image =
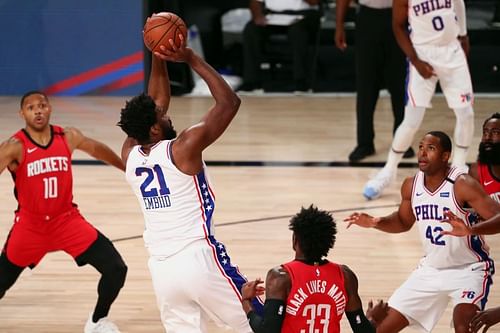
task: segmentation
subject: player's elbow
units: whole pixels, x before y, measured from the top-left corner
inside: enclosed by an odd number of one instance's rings
[[[223,110],[226,110],[234,114],[239,110],[241,103],[241,99],[234,93],[229,97],[224,100],[224,105]]]

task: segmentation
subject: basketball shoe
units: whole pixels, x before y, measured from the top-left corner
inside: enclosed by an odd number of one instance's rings
[[[371,179],[366,183],[363,191],[363,195],[369,200],[372,200],[377,198],[382,194],[383,190],[391,184],[395,180],[396,176],[396,172],[384,168],[379,171],[375,177]]]
[[[84,329],[84,333],[121,333],[117,326],[110,320],[106,317],[99,319],[97,323],[92,322],[92,314],[90,314],[88,321],[87,321]]]

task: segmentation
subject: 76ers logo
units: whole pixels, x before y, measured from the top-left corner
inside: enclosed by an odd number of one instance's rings
[[[462,291],[462,294],[461,298],[473,299],[475,295],[475,292],[473,291]]]
[[[462,103],[469,102],[472,100],[472,94],[470,93],[465,93],[460,95],[461,101]]]

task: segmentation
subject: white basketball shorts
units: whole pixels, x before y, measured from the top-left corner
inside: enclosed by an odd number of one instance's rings
[[[198,240],[172,256],[164,258],[158,257],[150,257],[148,264],[158,305],[165,330],[169,333],[194,333],[207,332],[207,325],[210,319],[222,327],[230,327],[239,333],[251,333],[252,331],[241,305],[241,286],[246,280],[239,272],[236,266],[232,266],[226,251],[224,245],[211,238],[207,240]]]
[[[453,109],[463,108],[473,104],[473,94],[471,78],[465,54],[458,40],[456,40],[446,46],[424,45],[414,46],[418,56],[421,60],[430,64],[434,69],[436,75],[428,79],[424,79],[418,72],[413,65],[410,65],[407,81],[407,103],[415,107],[431,107],[431,99],[435,92],[438,80],[447,101],[448,106]]]
[[[430,333],[446,309],[449,301],[452,300],[454,306],[462,303],[475,304],[481,310],[484,308],[492,281],[490,272],[485,270],[485,263],[476,263],[459,269],[437,269],[426,266],[421,266],[414,270],[407,280],[398,288],[390,298],[388,302],[390,306],[406,317],[409,322],[411,327],[422,330]]]

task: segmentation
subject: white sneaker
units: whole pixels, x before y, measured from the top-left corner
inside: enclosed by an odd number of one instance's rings
[[[84,330],[84,333],[120,333],[120,331],[116,325],[110,320],[106,317],[102,318],[96,323],[95,324],[92,320],[92,313],[86,323]]]
[[[377,175],[366,183],[363,191],[363,195],[369,200],[372,200],[377,198],[382,194],[383,190],[387,187],[394,181],[396,177],[396,173],[391,171],[384,168],[377,173]]]

